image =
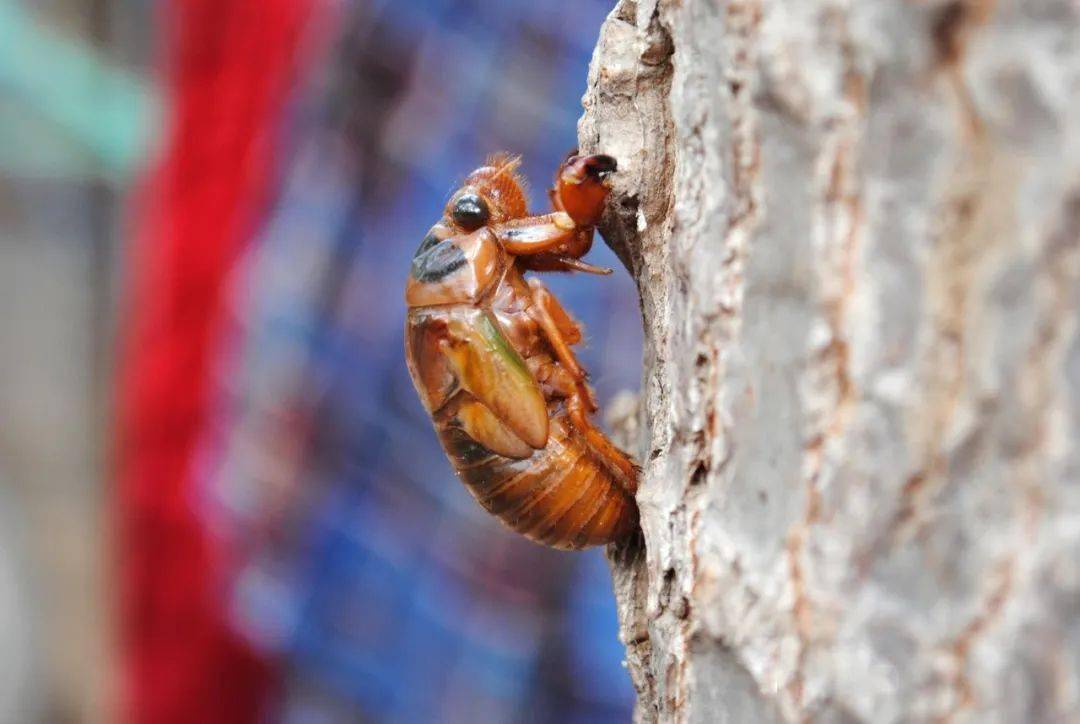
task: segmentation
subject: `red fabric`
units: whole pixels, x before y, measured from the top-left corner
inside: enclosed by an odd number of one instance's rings
[[[117,460],[119,627],[122,663],[122,719],[129,722],[227,724],[265,720],[274,685],[273,667],[235,637],[224,624],[217,566],[222,556],[192,506],[192,458],[205,421],[215,354],[220,348],[224,283],[253,231],[267,198],[274,173],[273,151],[284,106],[295,83],[298,53],[317,0],[168,0],[162,14],[166,51],[165,99],[167,136],[162,161],[141,193],[140,220],[129,259],[131,281],[121,364]]]

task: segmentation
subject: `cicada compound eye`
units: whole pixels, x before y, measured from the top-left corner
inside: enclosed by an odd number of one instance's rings
[[[451,216],[457,225],[467,231],[474,231],[487,224],[490,218],[490,209],[485,199],[475,192],[466,192],[457,197],[453,202],[451,209]]]

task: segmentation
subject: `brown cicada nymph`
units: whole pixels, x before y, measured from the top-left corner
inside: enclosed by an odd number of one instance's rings
[[[526,270],[611,273],[579,259],[588,252],[609,191],[608,177],[617,167],[609,155],[571,156],[561,166],[549,195],[555,211],[544,215],[529,215],[515,157],[497,156],[470,174],[447,205],[443,216],[424,237],[414,257],[407,286],[406,356],[410,374],[447,454],[462,481],[480,504],[510,527],[533,540],[562,549],[574,549],[616,541],[636,528],[637,467],[590,419],[598,405],[572,347],[583,339],[581,329],[539,279],[523,277]]]

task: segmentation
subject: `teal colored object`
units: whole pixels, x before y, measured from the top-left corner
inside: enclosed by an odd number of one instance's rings
[[[79,40],[60,35],[40,23],[15,0],[0,0],[0,140],[0,168],[10,174],[26,177],[101,177],[119,183],[127,179],[145,153],[150,129],[157,115],[156,101],[147,83],[141,77],[107,62],[97,52]]]

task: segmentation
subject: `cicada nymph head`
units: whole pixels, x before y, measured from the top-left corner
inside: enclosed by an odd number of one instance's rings
[[[488,158],[485,165],[473,171],[465,180],[462,186],[452,197],[446,208],[446,215],[463,230],[471,231],[490,223],[498,223],[527,216],[526,184],[518,172],[521,161],[520,157],[507,154],[497,154]]]

